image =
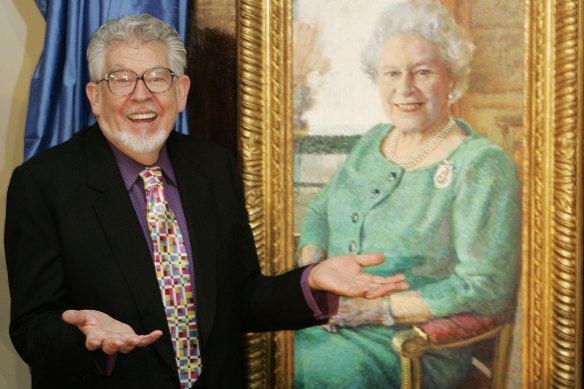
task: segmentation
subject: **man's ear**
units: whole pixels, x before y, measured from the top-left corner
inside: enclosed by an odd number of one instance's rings
[[[188,94],[190,87],[190,78],[186,75],[182,75],[184,76],[177,77],[176,84],[177,82],[177,90],[178,100],[179,112],[185,111]]]
[[[86,86],[86,93],[92,108],[94,114],[97,119],[100,115],[100,98],[99,93],[100,93],[98,84],[94,82],[89,82]]]

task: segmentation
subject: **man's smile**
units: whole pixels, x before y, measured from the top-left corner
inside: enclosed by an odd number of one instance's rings
[[[128,119],[132,120],[133,121],[142,123],[143,122],[149,122],[154,120],[158,116],[157,113],[153,112],[149,112],[147,113],[135,113],[127,115]]]

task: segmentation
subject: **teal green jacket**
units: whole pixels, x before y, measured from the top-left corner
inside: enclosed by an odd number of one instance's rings
[[[364,135],[331,181],[309,205],[303,224],[300,245],[312,244],[324,248],[330,256],[339,254],[380,252],[386,255],[386,262],[368,270],[374,274],[385,275],[405,273],[412,290],[418,290],[436,318],[466,312],[488,315],[502,313],[512,306],[517,288],[520,256],[521,218],[520,187],[514,162],[504,150],[485,137],[474,132],[466,122],[457,119],[457,124],[468,133],[463,143],[452,152],[446,160],[451,162],[455,173],[449,184],[442,188],[436,187],[434,175],[444,162],[408,171],[384,158],[380,151],[381,143],[393,126],[388,124],[377,125]]]

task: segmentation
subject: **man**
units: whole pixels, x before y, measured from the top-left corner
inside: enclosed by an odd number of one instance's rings
[[[242,387],[240,332],[288,328],[294,329],[317,324],[336,310],[334,295],[321,292],[376,298],[407,287],[401,275],[384,279],[361,272],[361,266],[374,265],[384,261],[381,255],[331,257],[311,268],[303,268],[275,277],[261,276],[234,160],[222,148],[171,131],[178,113],[185,108],[190,82],[184,71],[187,56],[181,40],[174,29],[154,17],[143,15],[108,21],[93,36],[88,48],[90,79],[86,91],[98,124],[80,132],[66,143],[44,152],[16,169],[8,190],[5,244],[12,302],[10,333],[16,349],[31,368],[34,388],[233,388]]]

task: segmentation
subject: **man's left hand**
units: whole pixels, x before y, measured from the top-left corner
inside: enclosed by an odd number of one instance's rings
[[[157,330],[145,335],[137,335],[130,326],[117,320],[102,312],[93,310],[67,310],[62,315],[62,319],[66,322],[76,326],[86,336],[86,348],[91,351],[101,349],[105,354],[128,353],[137,347],[145,347],[155,342],[162,335],[162,331]]]

